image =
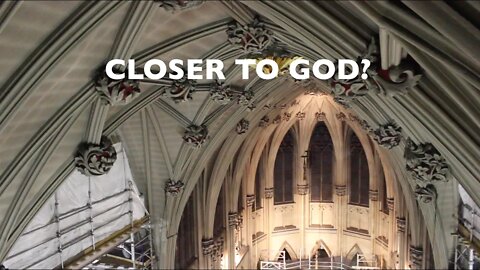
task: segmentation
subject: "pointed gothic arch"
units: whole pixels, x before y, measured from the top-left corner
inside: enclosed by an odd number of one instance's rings
[[[331,251],[328,247],[323,240],[318,240],[313,247],[310,252],[310,257],[313,257],[317,253],[319,249],[324,249],[328,256],[329,257],[333,256]]]
[[[279,249],[278,248],[278,252],[275,257],[276,258],[278,258],[280,256],[280,252],[284,250],[289,254],[291,259],[294,260],[295,260],[299,259],[296,253],[289,243],[286,241],[285,240]]]

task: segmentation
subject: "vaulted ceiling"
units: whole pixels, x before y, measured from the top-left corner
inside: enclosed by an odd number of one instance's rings
[[[449,165],[448,184],[434,183],[445,205],[456,201],[450,185],[458,180],[476,203],[480,205],[480,139],[478,135],[480,131],[480,60],[478,56],[480,45],[480,5],[476,2],[380,2],[343,1],[335,2],[291,1],[188,1],[185,7],[176,1],[134,2],[27,1],[23,2],[1,2],[0,8],[0,178],[0,260],[4,256],[28,222],[54,190],[75,168],[74,157],[81,142],[99,142],[102,135],[118,134],[125,144],[137,185],[145,195],[154,221],[166,220],[172,224],[167,234],[174,234],[184,206],[204,167],[215,158],[218,151],[225,142],[230,142],[232,155],[237,152],[244,141],[255,144],[259,123],[264,115],[274,114],[308,89],[332,95],[373,129],[393,121],[402,128],[402,143],[391,152],[399,166],[405,168],[404,150],[407,137],[417,144],[432,143]],[[311,80],[306,85],[285,76],[269,81],[240,79],[240,69],[232,65],[234,59],[248,55],[243,46],[229,39],[228,29],[252,24],[257,17],[264,29],[270,30],[275,43],[295,55],[311,60],[348,58],[355,59],[366,54],[372,39],[376,41],[379,51],[378,70],[392,71],[392,67],[415,63],[417,78],[400,85],[393,81],[374,87],[362,86],[363,92],[355,92],[350,96],[332,90],[326,82]],[[196,81],[195,91],[176,93],[171,80],[139,81],[140,95],[127,104],[114,106],[105,103],[97,91],[96,80],[99,69],[111,58],[136,59],[138,67],[151,58],[163,59],[216,58],[226,61],[226,80],[222,86],[207,80]],[[240,96],[223,103],[213,97],[212,90],[229,85]],[[169,180],[185,183],[180,197],[166,196],[164,187]],[[206,128],[191,138],[200,139],[199,147],[193,147],[184,139],[186,130],[193,127]],[[247,134],[237,135],[235,129],[242,118],[250,122]],[[412,181],[403,183],[414,192],[416,182]],[[208,132],[205,142],[201,132]],[[253,97],[246,94],[247,90],[253,91]]]

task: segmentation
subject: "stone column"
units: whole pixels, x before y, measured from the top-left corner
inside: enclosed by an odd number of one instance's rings
[[[246,207],[245,211],[246,215],[246,232],[247,244],[249,247],[249,255],[250,263],[257,263],[255,262],[253,246],[252,235],[256,233],[254,224],[255,220],[253,218],[253,207],[255,199],[255,195],[251,194],[250,194],[246,196]]]
[[[337,232],[337,244],[338,250],[336,256],[342,256],[346,254],[342,254],[343,249],[343,245],[342,241],[343,237],[343,231],[346,227],[347,207],[347,189],[346,185],[335,185],[335,200],[337,215],[337,222],[336,226]]]
[[[300,231],[301,243],[300,247],[303,251],[302,252],[302,256],[305,250],[306,242],[306,236],[305,232],[306,226],[306,215],[308,200],[308,196],[307,196],[309,189],[309,188],[308,184],[303,184],[301,185],[297,185],[297,192],[298,194],[301,198],[299,203],[300,209],[298,210],[300,210],[298,214],[301,222],[299,223],[300,227]]]
[[[213,238],[208,238],[210,239],[202,239],[202,247],[203,263],[202,267],[206,267],[203,269],[208,269],[213,267],[212,257],[214,242]]]
[[[240,247],[239,239],[238,241],[239,234],[238,232],[240,228],[241,218],[240,214],[239,214],[235,212],[230,212],[228,215],[228,222],[226,242],[228,247],[228,269],[235,269],[236,266],[235,261],[235,256]]]
[[[375,253],[375,249],[376,245],[375,239],[379,236],[378,227],[378,223],[380,220],[378,210],[379,212],[378,205],[379,198],[379,194],[378,190],[374,190],[370,189],[369,192],[369,212],[370,220],[369,233],[371,236],[371,243],[372,253],[376,254]]]
[[[405,267],[405,256],[407,253],[405,240],[406,228],[406,219],[403,217],[398,217],[396,218],[397,238],[397,267],[401,269]]]
[[[271,233],[273,230],[272,226],[274,223],[273,216],[274,218],[273,211],[273,200],[272,200],[274,192],[274,188],[272,187],[268,187],[270,188],[265,188],[264,193],[264,216],[266,215],[266,221],[265,227],[268,239],[267,245],[267,249],[270,250],[272,245],[271,242],[271,238],[272,234]],[[271,256],[275,256],[268,252],[267,253],[268,259],[273,259],[269,257]]]

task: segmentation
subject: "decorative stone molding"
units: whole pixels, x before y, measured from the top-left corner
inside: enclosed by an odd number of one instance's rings
[[[347,119],[345,114],[342,112],[340,112],[336,114],[336,118],[340,121],[345,121]]]
[[[406,219],[403,217],[396,217],[397,226],[397,230],[400,232],[405,232],[406,230]]]
[[[243,134],[247,132],[249,128],[249,121],[245,120],[247,119],[242,119],[237,123],[236,130],[237,134]]]
[[[246,203],[247,207],[252,207],[254,204],[255,200],[255,196],[254,194],[250,194],[246,196]]]
[[[296,99],[294,99],[291,103],[290,105],[291,107],[296,106],[300,104],[300,101]]]
[[[396,124],[392,122],[388,122],[387,124],[381,125],[380,124],[379,128],[373,131],[373,139],[380,145],[388,149],[392,149],[396,146],[398,146],[402,138],[401,127]]]
[[[349,113],[349,120],[356,123],[364,130],[368,132],[371,132],[371,130],[370,126],[366,120],[364,120],[357,116],[351,113]]]
[[[206,0],[155,0],[153,1],[159,3],[159,6],[165,9],[166,11],[174,13],[174,12],[187,9],[198,7],[203,4]]]
[[[215,102],[221,105],[225,105],[230,103],[233,99],[233,95],[231,87],[229,85],[225,85],[224,82],[216,81],[216,82],[212,84],[212,86],[210,90],[210,98]]]
[[[165,190],[168,195],[175,197],[179,194],[180,194],[183,189],[184,185],[185,184],[181,181],[175,181],[171,179],[168,180],[165,185]]]
[[[427,184],[426,186],[422,186],[417,184],[415,188],[415,195],[417,200],[422,202],[425,203],[429,203],[433,201],[434,200],[436,200],[437,196],[436,188],[431,184]]]
[[[308,193],[309,188],[308,184],[297,184],[297,193],[300,195],[307,195]]]
[[[279,124],[281,122],[282,118],[280,115],[278,115],[273,119],[272,123],[275,124]]]
[[[189,145],[193,147],[198,148],[202,146],[206,141],[208,138],[208,131],[205,125],[198,126],[196,125],[190,125],[186,130],[183,136],[183,140]]]
[[[393,212],[394,210],[395,203],[394,202],[394,198],[387,198],[387,205],[389,212]]]
[[[324,121],[326,120],[326,116],[325,112],[316,112],[315,115],[316,120],[319,121]]]
[[[361,71],[357,77],[350,79],[339,79],[338,74],[338,68],[334,76],[328,81],[333,95],[338,101],[348,105],[347,102],[356,98],[363,96],[372,91],[377,94],[382,94],[388,96],[394,96],[398,94],[403,94],[407,92],[417,84],[421,77],[419,73],[419,66],[411,59],[403,59],[399,65],[390,67],[388,70],[382,70],[381,67],[380,53],[374,39],[372,39],[365,54],[357,59],[357,61],[360,67],[362,59],[369,59],[371,64],[367,72],[368,78],[363,80]]]
[[[270,121],[269,117],[265,115],[266,116],[262,117],[259,123],[259,127],[267,127],[269,125],[269,121]]]
[[[264,23],[257,18],[250,24],[244,26],[237,22],[233,23],[229,25],[227,31],[228,39],[229,43],[236,47],[240,49],[245,53],[250,54],[256,54],[260,53],[272,44],[274,40],[272,31],[266,28]]]
[[[300,120],[300,121],[305,119],[306,115],[306,113],[304,112],[298,112],[296,115],[297,119]]]
[[[335,194],[338,196],[345,196],[346,194],[347,189],[346,185],[335,185]]]
[[[167,88],[163,94],[163,96],[170,98],[176,103],[184,102],[189,100],[192,99],[192,94],[195,90],[196,86],[196,81],[187,79],[187,72],[185,72],[185,74],[181,79],[175,80],[173,82],[171,86],[172,87]]]
[[[423,249],[422,247],[418,247],[410,246],[409,250],[410,252],[410,261],[413,267],[411,268],[415,269],[419,269],[422,267],[423,257]]]
[[[214,244],[214,240],[210,238],[211,239],[202,239],[202,254],[205,255],[210,255],[213,251]]]
[[[114,80],[107,76],[104,68],[102,68],[97,74],[94,79],[95,87],[96,90],[100,95],[102,99],[106,104],[114,106],[117,105],[124,105],[130,102],[138,96],[141,92],[138,81],[128,79]]]
[[[112,142],[108,137],[102,136],[101,140],[99,144],[85,143],[80,144],[78,150],[74,159],[76,167],[81,173],[87,176],[97,176],[105,174],[109,172],[117,158],[117,154]]]
[[[377,190],[369,190],[369,199],[372,201],[378,201],[379,199],[379,191]]]
[[[449,167],[446,161],[431,143],[427,143],[415,144],[409,137],[406,142],[405,151],[404,155],[406,159],[406,169],[412,176],[417,181],[427,184],[436,181],[448,182],[447,175],[449,171]]]
[[[269,199],[273,198],[274,190],[274,188],[272,187],[268,188],[265,188],[264,193],[265,199]]]
[[[291,118],[291,113],[289,112],[284,112],[283,115],[282,120],[286,122],[288,122]]]

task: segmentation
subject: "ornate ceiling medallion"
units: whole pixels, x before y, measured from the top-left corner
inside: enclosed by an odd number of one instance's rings
[[[406,142],[405,151],[404,155],[406,159],[406,170],[412,175],[414,179],[422,183],[430,183],[436,181],[440,181],[447,182],[448,180],[447,175],[449,171],[449,167],[446,161],[432,144],[430,143],[415,144],[409,137]]]
[[[182,190],[184,186],[184,183],[181,181],[175,181],[171,179],[168,180],[165,185],[165,190],[167,194],[174,197],[178,195]]]
[[[110,139],[103,135],[99,144],[84,143],[79,146],[79,149],[75,157],[76,168],[83,174],[87,176],[97,176],[105,174],[109,172],[117,158],[117,154],[115,149]]]
[[[213,83],[210,91],[210,98],[215,102],[221,105],[226,105],[230,103],[233,99],[233,94],[232,90],[230,86],[224,84],[224,82],[216,81],[217,82]]]
[[[379,50],[373,38],[367,49],[367,51],[363,56],[359,57],[357,61],[360,67],[364,66],[361,63],[362,59],[368,59],[371,64],[366,72],[369,77],[365,80],[361,78],[361,71],[356,78],[350,79],[339,79],[337,68],[335,75],[328,81],[333,95],[339,102],[344,103],[350,100],[363,96],[372,91],[377,94],[381,94],[387,96],[394,96],[398,94],[404,94],[414,87],[422,77],[418,64],[412,58],[406,58],[401,61],[399,65],[390,67],[388,70],[381,70],[381,62]]]
[[[249,121],[245,119],[241,119],[237,124],[236,129],[237,134],[241,135],[247,132],[249,128]]]
[[[249,54],[253,53],[256,54],[261,52],[273,43],[273,32],[265,27],[265,24],[256,17],[251,24],[243,26],[237,22],[230,24],[227,30],[228,40],[234,47],[241,49],[244,53]]]
[[[373,131],[373,139],[380,145],[388,149],[392,149],[396,146],[398,146],[402,138],[401,129],[401,127],[396,124],[392,122],[388,122],[387,124],[381,125],[380,124],[379,128]]]
[[[277,64],[278,68],[278,76],[283,76],[289,74],[289,69],[290,65],[293,61],[302,58],[300,57],[288,52],[287,50],[274,44],[269,48],[265,50],[259,54],[252,55],[253,58],[256,58],[256,64],[251,68],[256,68],[256,65],[261,61],[266,59],[273,60]],[[263,67],[263,71],[266,75],[272,73],[272,67],[268,65]]]
[[[176,103],[184,102],[189,100],[192,99],[192,93],[195,91],[196,83],[194,80],[191,80],[187,79],[186,75],[184,77],[178,80],[174,80],[171,87],[167,88],[164,94],[162,95],[170,98]],[[186,71],[184,74],[187,74]]]
[[[205,125],[198,126],[196,125],[190,125],[186,130],[183,136],[183,140],[189,145],[195,148],[199,148],[207,141],[208,137],[208,131]]]
[[[98,72],[94,80],[95,82],[95,88],[100,95],[103,100],[108,104],[113,106],[118,105],[123,105],[128,103],[138,96],[141,92],[138,81],[134,80],[125,79],[119,80],[114,80],[108,77],[105,71],[105,67],[102,70]]]
[[[183,10],[191,8],[198,7],[206,1],[204,0],[154,0],[154,2],[158,2],[160,7],[164,8],[165,10],[173,13],[177,11]]]

